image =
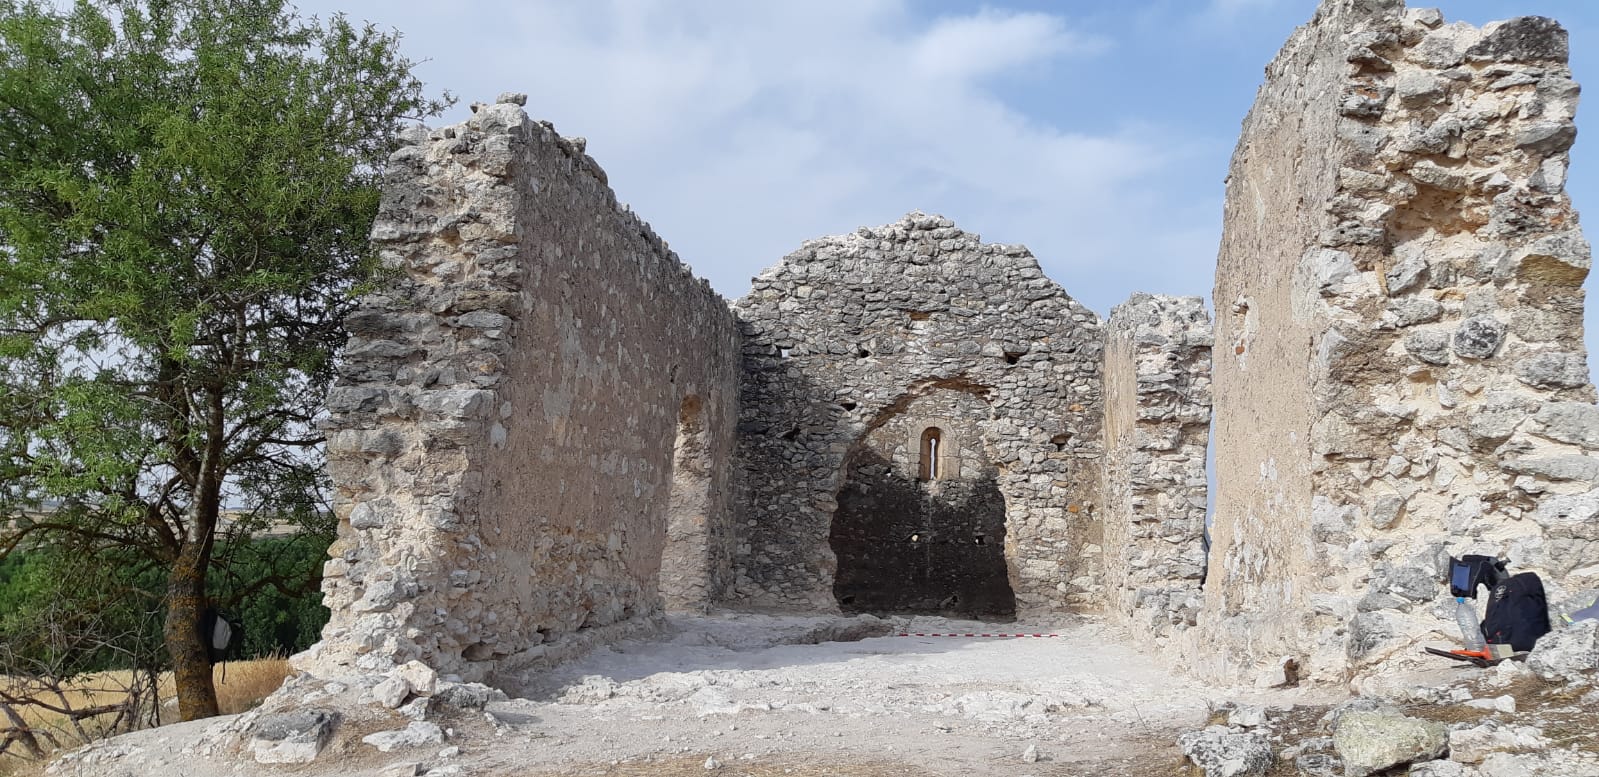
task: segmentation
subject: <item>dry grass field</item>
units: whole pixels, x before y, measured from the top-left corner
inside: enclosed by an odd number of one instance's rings
[[[216,666],[213,671],[222,714],[237,714],[251,709],[278,688],[290,671],[286,658],[274,657],[259,660],[227,663]],[[75,680],[65,690],[63,701],[52,694],[45,699],[54,706],[84,709],[102,705],[114,705],[126,700],[132,678],[131,671],[94,673]],[[50,733],[66,747],[77,746],[81,738],[65,716],[51,711],[20,706],[17,710],[30,728]],[[176,719],[175,694],[170,675],[163,675],[159,681],[160,723],[171,723]],[[8,753],[0,756],[0,775],[28,775],[37,765],[19,755]],[[111,723],[111,714],[83,721],[83,728],[93,734]],[[10,727],[10,723],[0,716],[0,735]],[[10,678],[0,678],[0,683],[15,687],[16,681]]]

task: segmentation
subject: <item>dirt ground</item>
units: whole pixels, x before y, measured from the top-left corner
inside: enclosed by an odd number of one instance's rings
[[[1157,659],[1129,648],[1124,633],[1093,618],[1048,627],[1040,624],[979,624],[927,618],[895,622],[897,633],[1042,633],[1056,636],[1015,638],[889,636],[805,645],[829,619],[738,615],[672,619],[673,633],[653,641],[621,643],[538,676],[517,699],[490,704],[487,717],[461,715],[440,722],[451,730],[448,743],[383,754],[358,740],[368,726],[342,732],[316,763],[293,767],[256,765],[232,749],[196,747],[206,725],[186,724],[122,737],[106,746],[122,748],[114,759],[87,759],[63,765],[58,774],[194,777],[201,774],[374,776],[398,764],[414,763],[439,775],[781,775],[1134,775],[1183,774],[1186,768],[1174,743],[1178,732],[1203,726],[1223,699],[1275,706],[1329,701],[1328,691],[1207,688],[1167,669]],[[378,727],[403,728],[405,721],[397,717]]]

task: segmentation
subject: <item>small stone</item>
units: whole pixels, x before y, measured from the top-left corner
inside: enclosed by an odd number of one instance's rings
[[[1363,777],[1400,765],[1435,759],[1446,753],[1449,744],[1448,729],[1443,723],[1422,720],[1387,711],[1346,712],[1339,720],[1334,733],[1335,746],[1345,766],[1345,773],[1350,777]]]
[[[705,770],[715,770],[721,768],[723,764],[713,756],[709,756],[702,765]]]
[[[458,757],[462,752],[460,746],[451,746],[441,749],[438,753],[438,757],[441,758],[446,759]]]
[[[1206,777],[1260,777],[1268,772],[1275,760],[1275,752],[1266,736],[1258,733],[1237,733],[1221,726],[1212,726],[1203,730],[1185,733],[1178,738],[1179,747],[1190,760],[1204,770]]]
[[[431,695],[435,692],[438,680],[438,675],[436,671],[420,661],[412,660],[397,668],[394,672],[394,676],[404,680],[412,692],[424,696]]]
[[[1548,389],[1575,388],[1585,385],[1588,380],[1588,372],[1583,354],[1568,352],[1544,352],[1518,362],[1513,369],[1518,380],[1536,388]]]
[[[1419,360],[1428,364],[1443,365],[1449,363],[1449,334],[1441,331],[1423,330],[1414,330],[1407,333],[1403,340],[1406,351]]]
[[[263,716],[251,728],[251,738],[248,747],[258,763],[288,764],[311,763],[326,745],[338,720],[336,713],[314,710],[302,711]]]
[[[1021,760],[1026,763],[1035,763],[1039,761],[1040,757],[1037,745],[1029,744],[1024,750],[1021,756]]]
[[[504,104],[513,104],[521,106],[525,106],[528,98],[527,94],[523,93],[507,92],[499,93],[495,103]]]
[[[1462,357],[1476,359],[1486,359],[1492,357],[1503,341],[1508,326],[1492,316],[1476,316],[1461,323],[1454,334],[1452,342],[1453,350]]]
[[[445,740],[445,734],[437,724],[425,721],[413,721],[405,729],[379,732],[363,737],[362,741],[373,746],[382,752],[390,752],[397,749],[415,747],[431,744],[442,744]]]
[[[377,703],[386,708],[393,709],[398,708],[410,694],[411,689],[404,679],[397,677],[390,677],[380,682],[371,689],[372,696]]]

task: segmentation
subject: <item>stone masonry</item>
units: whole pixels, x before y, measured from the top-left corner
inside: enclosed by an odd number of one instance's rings
[[[617,202],[580,139],[570,140],[527,118],[513,94],[454,127],[413,133],[393,157],[373,240],[395,277],[353,315],[339,383],[328,398],[329,455],[341,532],[326,566],[324,590],[333,615],[321,642],[295,664],[323,676],[376,672],[413,659],[468,680],[505,676],[582,630],[594,634],[647,620],[662,610],[662,558],[695,558],[696,580],[673,582],[678,605],[709,601],[725,590],[730,578],[730,462],[737,400],[738,334],[725,302],[687,269],[651,230]],[[669,521],[685,539],[695,547],[667,547]],[[675,458],[698,461],[693,474],[673,473]],[[674,504],[696,514],[671,516]]]
[[[1202,298],[1157,296],[1139,293],[1113,310],[1107,324],[1103,374],[1105,399],[1102,524],[1107,608],[1130,621],[1135,634],[1164,643],[1169,635],[1197,624],[1202,600],[1200,586],[1206,563],[1203,542],[1208,492],[1206,458],[1211,412],[1210,377],[1212,326]]]
[[[998,469],[997,482],[1006,506],[1005,555],[1018,611],[1056,611],[1085,596],[1098,577],[1097,561],[1084,555],[1098,484],[1101,329],[1099,319],[1043,275],[1036,260],[1021,246],[986,244],[942,217],[913,213],[893,224],[809,242],[755,279],[751,292],[736,305],[744,337],[745,368],[740,402],[739,455],[744,490],[733,602],[747,606],[834,609],[835,560],[828,534],[845,481],[845,462],[864,435],[896,418],[920,398],[939,391],[963,392],[981,400],[976,423],[984,456]]]
[[[1486,552],[1543,575],[1552,595],[1599,586],[1599,418],[1582,343],[1582,300],[1590,253],[1563,188],[1578,88],[1569,78],[1565,32],[1534,16],[1474,28],[1392,0],[1326,0],[1270,66],[1231,163],[1211,325],[1200,299],[1135,295],[1103,322],[1050,281],[1023,246],[986,244],[942,217],[914,212],[892,224],[810,241],[755,279],[748,295],[730,307],[613,195],[585,144],[528,119],[512,94],[457,126],[412,132],[392,160],[373,240],[390,274],[355,313],[326,425],[338,531],[323,583],[332,617],[321,642],[294,664],[319,676],[377,675],[417,659],[448,677],[514,685],[546,662],[659,624],[662,611],[737,608],[1043,618],[1074,610],[1105,610],[1212,679],[1254,679],[1264,665],[1314,680],[1341,680],[1453,631],[1444,572],[1449,555]],[[1211,552],[1204,556],[1207,428],[1213,403],[1216,480]]]
[[[1578,89],[1569,76],[1566,33],[1550,20],[1533,16],[1487,25],[1446,24],[1437,10],[1406,10],[1398,0],[1327,0],[1271,65],[1232,161],[1217,279],[1216,440],[1218,492],[1202,642],[1218,647],[1200,668],[1224,678],[1291,656],[1314,678],[1338,679],[1455,630],[1448,618],[1452,601],[1442,580],[1450,554],[1485,552],[1508,558],[1514,569],[1540,572],[1553,591],[1591,586],[1596,578],[1599,419],[1582,344],[1582,281],[1590,267],[1589,248],[1563,189]]]

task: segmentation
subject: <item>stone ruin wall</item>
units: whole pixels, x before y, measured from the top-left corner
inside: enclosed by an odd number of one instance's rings
[[[516,101],[481,107],[465,125],[413,134],[395,158],[374,240],[396,277],[357,311],[327,425],[340,534],[324,582],[333,617],[320,644],[295,663],[322,676],[376,672],[417,657],[448,675],[513,682],[520,670],[651,623],[663,607],[847,610],[835,547],[861,555],[925,523],[950,548],[923,546],[922,575],[968,558],[1001,566],[1019,617],[1105,607],[1212,679],[1245,679],[1291,658],[1310,679],[1342,679],[1424,641],[1454,638],[1442,567],[1450,554],[1490,552],[1543,575],[1553,595],[1599,585],[1599,499],[1599,415],[1580,342],[1588,248],[1563,190],[1576,99],[1563,30],[1536,17],[1474,28],[1389,0],[1327,0],[1271,65],[1233,157],[1216,285],[1216,353],[1199,300],[1136,295],[1105,323],[1064,294],[1021,246],[986,245],[943,218],[914,213],[896,223],[810,242],[759,277],[732,310],[615,199],[583,145],[525,117]],[[973,497],[987,483],[995,494],[961,504],[1003,510],[997,526],[913,513],[874,536],[850,515],[939,496]],[[1204,449],[1213,357],[1218,490],[1207,584],[1198,591],[1205,496]],[[917,436],[933,425],[949,434],[944,484],[918,477]]]
[[[1101,327],[1097,316],[1065,295],[1022,246],[984,244],[941,217],[913,213],[896,223],[811,241],[754,280],[753,289],[735,306],[743,328],[745,369],[740,406],[739,458],[744,491],[733,603],[746,606],[833,610],[836,562],[828,540],[849,455],[870,431],[890,422],[918,399],[940,391],[964,392],[980,399],[985,411],[976,419],[986,459],[994,465],[1006,508],[1005,553],[1017,609],[1021,614],[1058,611],[1087,599],[1100,573],[1090,532],[1098,491]]]
[[[395,277],[353,314],[338,385],[329,396],[329,457],[340,527],[323,587],[333,616],[318,646],[296,658],[296,666],[323,676],[376,672],[419,658],[444,674],[514,684],[516,671],[541,659],[649,622],[663,607],[663,589],[673,606],[700,607],[721,594],[731,581],[730,465],[736,414],[739,334],[725,303],[615,198],[580,139],[566,139],[522,113],[520,96],[508,95],[458,126],[411,133],[392,159],[373,242]]]
[[[1271,65],[1232,162],[1215,294],[1218,316],[1216,368],[1218,494],[1202,641],[1215,647],[1203,669],[1213,676],[1239,677],[1252,666],[1293,656],[1312,677],[1335,680],[1415,647],[1416,641],[1456,639],[1444,574],[1450,554],[1489,552],[1542,575],[1552,594],[1592,585],[1599,568],[1579,564],[1599,551],[1598,417],[1582,344],[1582,289],[1590,255],[1563,187],[1578,89],[1569,77],[1566,34],[1553,21],[1533,17],[1476,27],[1445,23],[1434,10],[1405,10],[1397,0],[1328,0]]]
[[[1206,455],[1210,431],[1212,326],[1202,298],[1159,296],[1139,293],[1114,309],[1107,322],[1103,372],[1105,397],[1102,508],[1105,608],[1128,623],[1135,638],[1188,651],[1192,648],[1172,638],[1197,624],[1203,599],[1200,587],[1207,563],[1203,544],[1208,494]]]

